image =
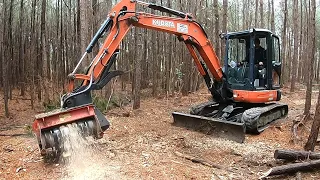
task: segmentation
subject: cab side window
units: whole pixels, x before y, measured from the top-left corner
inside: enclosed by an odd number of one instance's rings
[[[272,62],[275,63],[280,63],[280,54],[279,49],[280,51],[279,46],[279,39],[275,37],[273,37],[273,48],[274,50],[272,54]]]

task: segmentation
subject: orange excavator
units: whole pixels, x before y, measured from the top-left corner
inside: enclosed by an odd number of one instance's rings
[[[120,43],[132,27],[137,27],[150,29],[176,35],[179,41],[184,42],[191,55],[198,70],[203,77],[207,87],[213,98],[208,102],[192,107],[190,113],[173,112],[174,125],[230,139],[239,142],[244,142],[245,133],[260,133],[272,123],[288,114],[288,105],[276,103],[281,97],[280,85],[281,65],[279,38],[270,31],[262,29],[252,29],[239,32],[233,32],[219,35],[226,43],[224,65],[222,66],[204,29],[191,15],[158,5],[134,0],[122,0],[112,8],[111,12],[91,41],[84,54],[72,73],[68,75],[68,92],[61,97],[61,108],[52,112],[37,115],[32,127],[42,155],[50,155],[56,157],[61,154],[63,143],[61,143],[62,135],[66,133],[68,124],[76,125],[84,136],[92,136],[97,139],[102,138],[103,134],[110,126],[109,122],[106,118],[93,104],[90,91],[101,89],[113,78],[124,73],[118,70],[110,70],[120,52]],[[107,37],[85,74],[76,74],[86,56],[103,36]],[[149,13],[136,11],[137,4],[158,11],[170,14],[173,17],[160,16]]]

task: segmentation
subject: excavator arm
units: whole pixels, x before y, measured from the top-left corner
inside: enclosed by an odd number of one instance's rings
[[[212,94],[214,99],[219,102],[227,100],[227,90],[223,80],[224,76],[218,58],[208,37],[201,25],[192,19],[192,16],[172,9],[139,1],[129,0],[121,0],[111,11],[106,20],[94,37],[87,49],[85,53],[90,53],[93,47],[102,36],[108,31],[109,33],[99,51],[92,62],[86,74],[74,74],[80,66],[81,60],[74,70],[69,76],[69,95],[62,100],[65,102],[73,96],[78,93],[78,89],[90,89],[93,84],[96,84],[99,79],[104,79],[103,75],[105,75],[107,65],[111,64],[115,56],[118,52],[119,46],[125,36],[133,26],[143,28],[150,29],[176,35],[180,41],[183,41],[186,45],[201,75],[203,76],[208,88]],[[136,4],[139,4],[158,11],[165,12],[176,16],[178,17],[172,17],[160,16],[144,12],[136,12]],[[75,80],[83,80],[82,87],[75,88]],[[196,50],[201,57],[201,60],[197,55]],[[210,76],[209,72],[213,76],[213,80]],[[66,108],[69,105],[65,104]]]

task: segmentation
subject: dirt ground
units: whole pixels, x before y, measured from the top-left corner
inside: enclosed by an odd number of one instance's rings
[[[104,138],[94,143],[100,158],[90,164],[86,169],[92,174],[103,173],[102,179],[258,179],[261,175],[272,167],[283,164],[283,162],[274,160],[273,154],[276,149],[302,149],[310,123],[303,128],[305,132],[301,134],[301,140],[293,141],[291,129],[294,120],[302,119],[305,93],[303,89],[291,94],[285,87],[281,102],[289,104],[289,113],[288,117],[273,125],[259,135],[246,135],[245,143],[241,144],[217,138],[200,133],[173,126],[171,112],[176,111],[187,111],[190,106],[207,101],[210,96],[207,91],[203,89],[186,97],[178,97],[145,98],[141,103],[141,109],[132,111],[130,106],[110,110],[105,116],[111,121],[111,128],[105,132]],[[89,176],[82,176],[83,171],[74,171],[77,175],[71,177],[65,166],[61,164],[51,164],[45,163],[39,153],[36,141],[30,132],[30,126],[36,113],[41,112],[41,105],[36,105],[35,110],[31,110],[29,101],[20,97],[15,92],[10,104],[11,110],[10,118],[4,118],[4,114],[0,114],[0,179],[85,179]],[[211,161],[221,166],[214,168],[210,167],[179,157],[176,153],[182,153]],[[320,179],[320,172],[302,173],[302,179]],[[295,179],[295,175],[269,178],[272,179]],[[314,109],[318,93],[314,91],[312,103]],[[92,175],[88,178],[94,179]]]

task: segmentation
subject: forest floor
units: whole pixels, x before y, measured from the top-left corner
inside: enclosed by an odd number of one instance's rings
[[[301,134],[302,140],[293,141],[291,129],[294,120],[298,120],[303,118],[305,90],[300,87],[295,93],[289,93],[288,89],[284,87],[282,102],[289,104],[289,113],[288,117],[273,125],[259,135],[246,135],[245,143],[241,144],[217,138],[181,128],[172,125],[173,120],[171,115],[172,111],[187,111],[190,106],[207,101],[210,96],[205,88],[186,97],[178,97],[144,98],[141,102],[141,109],[132,111],[130,105],[110,110],[106,115],[111,122],[111,126],[102,139],[95,142],[95,147],[100,152],[94,155],[97,159],[89,164],[86,170],[80,170],[75,166],[68,168],[61,164],[55,164],[45,163],[39,153],[35,138],[31,134],[30,127],[35,115],[42,110],[41,105],[36,105],[35,110],[31,110],[29,100],[23,99],[15,92],[10,103],[10,118],[5,118],[0,112],[0,179],[81,179],[99,177],[96,179],[257,179],[265,172],[274,166],[281,165],[282,162],[274,160],[273,154],[276,149],[298,149],[302,151],[311,122],[308,122]],[[176,152],[198,157],[208,160],[220,165],[220,168],[214,168],[195,163],[177,156]],[[310,173],[302,173],[302,179],[320,179],[320,171]],[[314,111],[318,92],[314,91],[312,98],[312,111]],[[295,175],[271,178],[274,179],[295,179]],[[70,169],[74,174],[70,176]]]

